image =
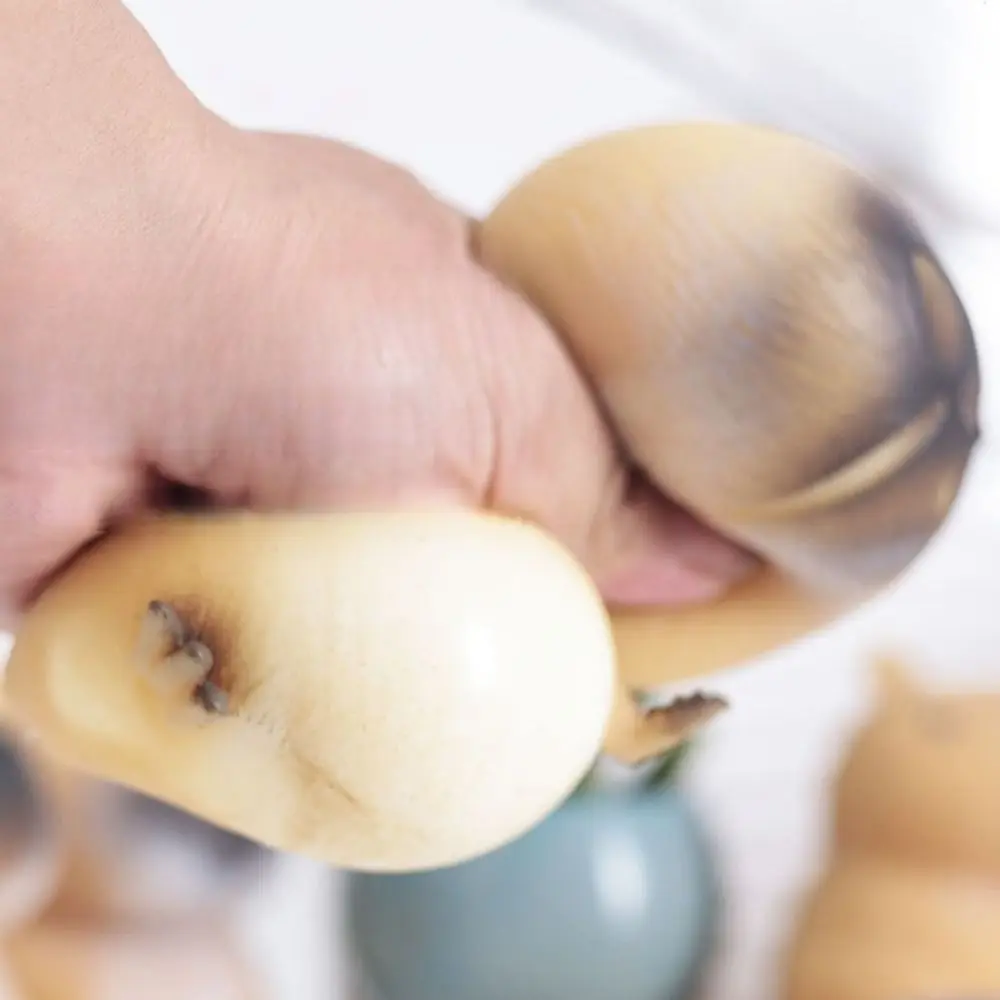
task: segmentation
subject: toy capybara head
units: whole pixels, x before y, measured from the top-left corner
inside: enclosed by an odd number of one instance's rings
[[[1000,872],[1000,692],[937,692],[927,689],[900,662],[885,657],[877,663],[878,697],[873,713],[855,737],[842,766],[835,788],[835,837],[838,848],[896,857],[922,865]]]

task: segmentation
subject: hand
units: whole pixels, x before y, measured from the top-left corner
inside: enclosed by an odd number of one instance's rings
[[[53,571],[105,526],[170,500],[178,483],[209,504],[257,508],[333,508],[443,504],[486,507],[538,521],[578,554],[613,603],[665,604],[712,599],[749,567],[749,558],[703,529],[635,477],[558,338],[532,309],[480,267],[470,251],[469,222],[402,171],[353,148],[313,138],[242,132],[212,116],[176,79],[137,23],[113,1],[15,0],[0,12],[0,129],[8,152],[0,161],[0,238],[5,248],[0,287],[0,601],[15,614]]]

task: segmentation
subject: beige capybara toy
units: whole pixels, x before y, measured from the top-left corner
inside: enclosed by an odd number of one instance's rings
[[[720,701],[701,693],[647,712],[632,697],[659,684],[696,678],[775,648],[834,619],[892,583],[922,551],[951,510],[978,434],[979,371],[969,320],[945,272],[913,221],[891,198],[831,154],[795,137],[747,126],[698,123],[632,130],[594,140],[544,164],[506,196],[475,232],[475,252],[499,277],[534,303],[562,336],[641,473],[706,524],[760,556],[760,571],[717,604],[662,614],[609,611],[578,562],[543,532],[516,519],[471,510],[184,514],[132,525],[97,544],[64,571],[33,606],[17,638],[5,684],[13,712],[54,750],[98,776],[124,783],[273,846],[360,870],[412,870],[457,862],[492,849],[524,832],[561,802],[602,750],[633,763],[667,749],[718,710]]]
[[[923,689],[901,664],[887,660],[879,664],[880,692],[877,707],[850,743],[833,788],[833,830],[827,867],[805,901],[788,954],[783,1000],[900,1000],[904,998],[983,998],[1000,996],[1000,761],[1000,693],[938,693]]]
[[[238,897],[259,887],[269,854],[257,844],[131,790],[90,778],[51,759],[43,747],[5,732],[0,743],[0,902],[0,1000],[153,1000],[157,996],[195,1000],[266,1000],[258,970],[233,934]]]
[[[41,791],[14,735],[0,724],[0,940],[13,929],[33,919],[50,905],[65,871],[60,826],[51,803]],[[0,1000],[4,1000],[3,988],[0,988]]]
[[[24,765],[58,832],[59,872],[42,913],[45,919],[151,925],[227,916],[247,894],[259,890],[269,870],[272,855],[261,845],[158,800],[115,784],[94,779],[52,758],[42,746],[21,746]]]
[[[4,941],[10,1000],[271,1000],[259,971],[250,966],[224,926],[210,921],[182,922],[169,928],[149,927],[140,924],[106,925],[96,923],[53,920],[26,926]],[[0,1000],[9,1000],[1,992]]]

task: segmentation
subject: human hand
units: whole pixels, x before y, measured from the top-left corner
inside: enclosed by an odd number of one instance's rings
[[[404,172],[355,149],[313,138],[243,132],[214,117],[183,88],[135,21],[117,2],[17,1],[0,12],[0,133],[12,137],[0,171],[0,235],[8,249],[0,283],[0,601],[14,615],[49,575],[106,526],[170,500],[178,483],[208,504],[263,509],[441,505],[488,508],[534,520],[552,532],[580,557],[612,603],[665,604],[711,599],[749,567],[749,558],[701,528],[635,476],[558,337],[531,308],[478,265],[470,244],[470,223]]]

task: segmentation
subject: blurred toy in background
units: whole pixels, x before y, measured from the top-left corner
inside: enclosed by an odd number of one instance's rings
[[[36,916],[53,896],[61,871],[61,854],[55,818],[50,807],[41,794],[14,741],[0,729],[0,935]],[[0,1000],[5,996],[0,989]]]
[[[787,958],[784,1000],[900,1000],[904,998],[999,996],[1000,988],[1000,693],[936,693],[922,688],[902,664],[886,659],[878,664],[879,695],[875,711],[852,740],[834,787],[832,844],[827,869],[807,900]]]
[[[3,808],[3,864],[13,872],[33,861],[26,844],[33,835],[45,849],[47,879],[38,879],[28,907],[24,893],[5,892],[8,898],[22,901],[17,909],[3,897],[6,887],[0,882],[0,908],[11,916],[1,928],[5,971],[10,982],[0,1000],[91,1000],[255,1000],[262,997],[258,976],[239,947],[233,927],[233,908],[241,892],[259,885],[272,854],[257,844],[132,791],[82,776],[55,762],[29,741],[9,739],[0,744],[0,804]]]
[[[43,920],[17,931],[5,942],[6,960],[12,985],[11,1000],[267,1000],[258,971],[252,967],[222,920],[193,919],[165,926],[150,926],[135,922],[104,924],[95,921]]]
[[[710,847],[702,823],[675,780],[687,743],[651,767],[610,776],[603,760],[561,808],[519,840],[473,861],[448,868],[414,874],[355,874],[348,881],[348,926],[357,957],[360,985],[371,1000],[639,1000],[679,1000],[692,994],[713,947],[720,905]]]
[[[242,892],[258,885],[273,854],[260,845],[157,800],[126,789],[73,773],[33,747],[25,749],[26,759],[37,784],[59,820],[63,854],[63,872],[47,912],[58,916],[159,922],[225,912]]]

